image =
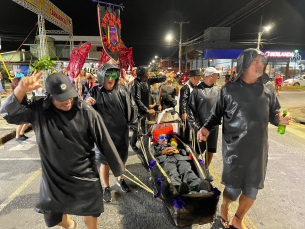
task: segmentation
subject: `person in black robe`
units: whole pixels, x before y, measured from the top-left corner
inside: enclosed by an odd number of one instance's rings
[[[39,79],[42,74],[42,72],[31,77],[24,77],[11,95],[7,98],[0,111],[2,116],[10,123],[19,125],[26,123],[31,123],[34,129],[41,159],[42,175],[39,196],[35,209],[38,212],[44,214],[45,221],[48,227],[52,227],[58,225],[67,228],[77,228],[77,224],[69,218],[68,214],[85,216],[85,223],[88,229],[96,229],[98,224],[98,218],[104,210],[103,205],[103,195],[102,188],[95,161],[100,159],[102,155],[106,157],[115,176],[120,176],[124,171],[124,166],[100,115],[88,104],[78,99],[78,93],[72,85],[68,77],[60,73],[51,74],[46,81],[46,90],[49,96],[43,97],[34,97],[25,104],[20,104],[26,93],[41,87]],[[96,154],[93,150],[95,144],[101,153]]]
[[[184,123],[180,130],[180,134],[181,140],[187,144],[189,144],[190,140],[190,130],[188,122],[187,108],[188,100],[189,102],[189,97],[194,88],[195,87],[200,83],[201,77],[201,73],[196,70],[191,70],[189,76],[190,78],[184,85],[180,90],[179,109],[179,113],[180,117]]]
[[[288,125],[291,118],[290,113],[283,119],[279,103],[273,86],[269,81],[269,77],[264,73],[267,63],[267,56],[262,52],[256,49],[247,49],[241,53],[237,60],[237,71],[238,75],[232,81],[227,83],[222,87],[210,117],[199,131],[197,136],[199,141],[204,140],[205,141],[213,127],[221,124],[221,118],[223,118],[223,136],[222,143],[223,165],[222,182],[225,186],[223,197],[223,203],[221,207],[221,215],[215,223],[216,224],[220,223],[223,227],[228,226],[229,216],[229,206],[231,202],[236,200],[240,194],[238,209],[232,221],[232,225],[237,228],[246,228],[242,221],[243,218],[253,204],[259,189],[263,188],[266,174],[268,157],[268,122],[277,126],[279,121],[286,125]]]
[[[155,110],[148,107],[152,104],[151,101],[150,85],[157,83],[164,82],[167,77],[174,77],[175,75],[171,73],[164,75],[154,76],[150,76],[150,71],[146,66],[141,66],[137,68],[137,77],[134,81],[134,83],[131,89],[136,104],[138,108],[139,124],[139,128],[141,128],[142,134],[146,134],[145,125],[146,118],[148,114],[155,114]],[[148,167],[145,162],[144,156],[140,153],[138,148],[136,144],[139,133],[139,131],[134,131],[130,143],[132,149],[136,152],[145,168],[149,168]]]
[[[107,129],[121,158],[125,165],[128,157],[128,148],[129,126],[134,127],[137,123],[137,107],[129,91],[124,85],[118,84],[120,73],[120,69],[114,64],[105,63],[98,69],[97,76],[99,85],[92,88],[88,93],[86,98],[86,102],[93,106],[93,107],[102,117],[105,123]],[[101,157],[100,174],[103,180],[105,186],[104,193],[104,202],[111,202],[111,192],[109,182],[109,165],[106,157]],[[131,191],[121,175],[118,179],[117,184],[123,192]]]
[[[190,128],[196,132],[200,129],[197,129],[202,126],[206,122],[210,115],[212,108],[216,102],[217,98],[220,88],[214,84],[218,81],[218,74],[222,71],[218,71],[213,67],[209,67],[204,71],[205,79],[191,92],[187,108],[188,119]],[[208,149],[208,156],[207,165],[210,165],[214,154],[217,150],[217,146],[218,134],[219,126],[214,127],[209,136],[207,141]],[[200,142],[199,144],[202,154],[206,148],[206,142]],[[200,153],[197,140],[195,138],[195,148],[197,153]],[[209,173],[209,180],[212,181],[214,180],[213,176]],[[200,70],[198,69],[196,74],[200,74]]]
[[[194,172],[191,167],[191,159],[185,149],[181,149],[177,148],[177,141],[172,139],[173,144],[168,142],[170,136],[163,133],[158,136],[158,140],[154,148],[154,156],[156,160],[161,166],[171,181],[178,191],[180,195],[187,194],[191,191],[199,192],[202,190],[206,190],[203,192],[207,192],[211,191],[211,186],[209,182],[205,180],[201,180]]]

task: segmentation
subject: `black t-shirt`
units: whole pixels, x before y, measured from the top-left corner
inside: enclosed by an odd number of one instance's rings
[[[228,74],[226,75],[225,76],[225,80],[229,80],[230,79],[230,75]]]

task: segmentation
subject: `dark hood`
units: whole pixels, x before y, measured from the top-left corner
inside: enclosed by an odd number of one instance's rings
[[[98,82],[100,86],[103,86],[104,82],[105,75],[106,71],[114,69],[119,70],[119,67],[118,69],[117,64],[105,63],[101,65],[97,72],[97,76]],[[118,83],[118,79],[119,81],[120,73],[117,79],[116,78],[115,87]]]
[[[237,77],[233,78],[233,81],[235,81],[240,78],[240,77],[248,68],[251,64],[252,60],[259,55],[261,55],[263,59],[264,66],[264,74],[260,77],[265,84],[269,79],[268,75],[265,73],[265,69],[267,65],[268,61],[268,57],[261,51],[256,49],[250,48],[251,49],[247,49],[242,52],[237,59],[237,69],[236,74],[237,72]]]

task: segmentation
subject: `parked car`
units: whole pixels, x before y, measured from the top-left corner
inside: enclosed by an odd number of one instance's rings
[[[305,86],[305,75],[301,75],[303,76],[296,77],[292,79],[288,79],[283,82],[283,86]]]

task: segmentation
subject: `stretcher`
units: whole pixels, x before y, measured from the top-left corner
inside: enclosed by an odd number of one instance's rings
[[[154,186],[153,191],[155,198],[159,198],[164,203],[169,214],[177,227],[182,227],[194,224],[205,224],[213,222],[215,218],[220,192],[216,187],[211,186],[212,188],[210,192],[206,193],[189,194],[179,195],[178,191],[154,156],[155,153],[152,141],[155,136],[153,136],[151,130],[156,128],[154,127],[162,128],[167,127],[173,124],[183,125],[179,116],[170,120],[169,115],[166,121],[162,118],[157,121],[146,121],[146,128],[148,131],[143,133],[140,126],[140,145],[141,151],[149,168]],[[180,138],[178,132],[173,132],[174,137],[178,143],[178,148],[184,149],[192,159],[191,161],[192,169],[201,180],[208,178],[208,166],[204,164],[206,160],[198,159],[190,146],[184,143]],[[172,112],[174,111],[170,110],[164,114]]]

